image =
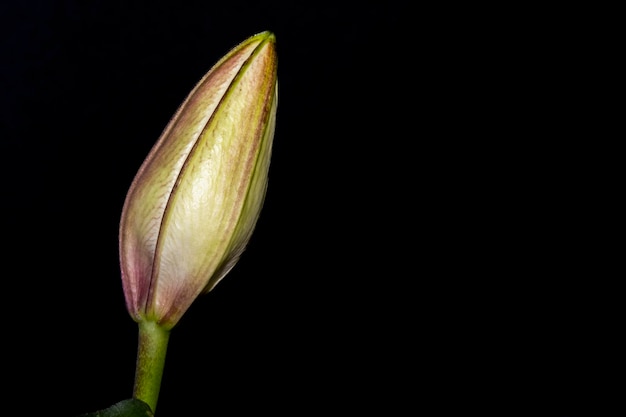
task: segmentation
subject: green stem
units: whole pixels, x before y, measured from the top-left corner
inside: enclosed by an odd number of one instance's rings
[[[148,404],[154,414],[156,407],[161,383],[170,331],[151,321],[144,321],[139,323],[139,328],[138,349],[133,397],[142,401]]]

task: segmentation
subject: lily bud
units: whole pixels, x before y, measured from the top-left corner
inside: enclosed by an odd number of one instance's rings
[[[270,32],[263,32],[249,38],[231,50],[203,77],[180,106],[141,166],[128,191],[122,212],[119,237],[122,280],[127,309],[136,322],[153,321],[167,329],[172,328],[200,294],[210,291],[235,265],[250,239],[265,198],[277,107],[277,60],[274,35]]]

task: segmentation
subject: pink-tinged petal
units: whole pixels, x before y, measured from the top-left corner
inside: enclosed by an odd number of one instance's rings
[[[236,47],[217,63],[194,88],[172,119],[142,165],[129,190],[122,214],[120,229],[120,255],[123,286],[129,312],[136,321],[146,317],[172,327],[202,290],[209,290],[234,264],[248,241],[261,208],[265,191],[275,120],[277,91],[275,39],[272,33],[265,32],[250,38]]]

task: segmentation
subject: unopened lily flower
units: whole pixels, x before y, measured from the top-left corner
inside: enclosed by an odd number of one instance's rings
[[[211,290],[236,262],[248,242],[260,212],[266,189],[277,102],[276,60],[273,34],[262,33],[250,38],[232,50],[207,73],[192,91],[171,120],[139,170],[128,192],[122,214],[120,229],[120,257],[124,292],[129,312],[136,321],[151,320],[169,328],[173,327],[198,295]]]
[[[154,410],[160,382],[160,370],[152,364],[163,360],[168,334],[198,296],[211,290],[235,265],[250,239],[261,210],[266,193],[277,106],[277,60],[274,35],[270,32],[263,32],[249,38],[231,50],[203,77],[180,106],[141,166],[130,187],[122,211],[119,240],[122,281],[127,308],[133,319],[139,323],[140,331],[135,397],[145,400]],[[159,383],[145,382],[157,378]]]

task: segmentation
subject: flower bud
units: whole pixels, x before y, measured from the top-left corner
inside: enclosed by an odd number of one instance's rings
[[[122,280],[127,309],[135,321],[154,321],[166,328],[172,328],[199,295],[212,289],[234,266],[248,243],[263,205],[267,184],[277,105],[277,61],[274,35],[270,32],[262,32],[245,40],[218,61],[193,89],[176,112],[141,166],[128,191],[121,216],[119,241]]]

